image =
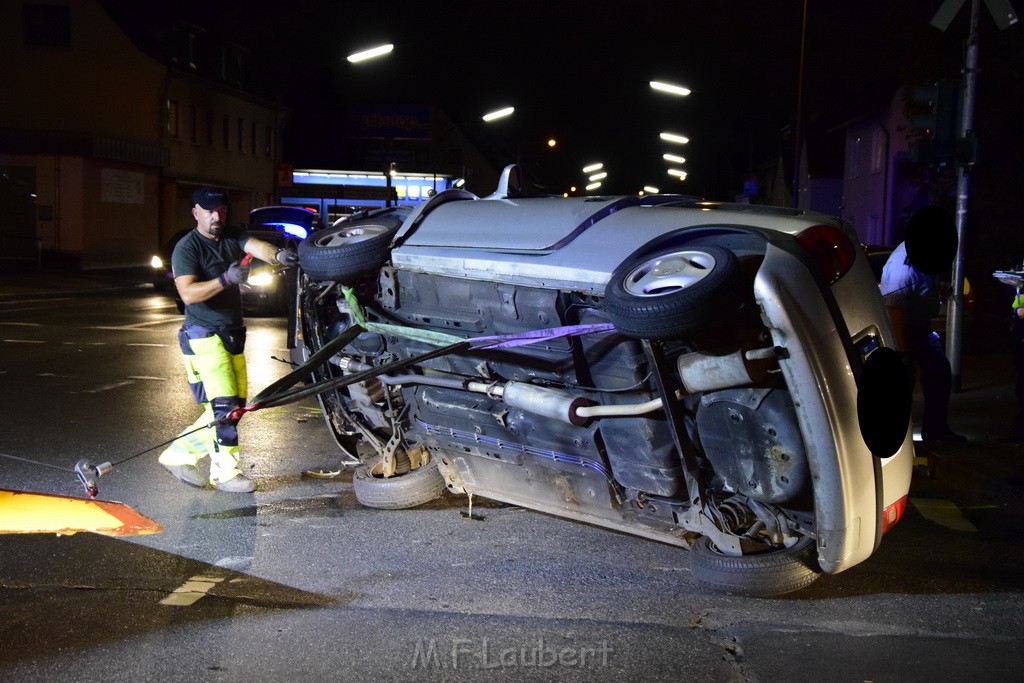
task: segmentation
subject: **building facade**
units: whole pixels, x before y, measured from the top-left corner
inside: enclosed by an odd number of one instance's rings
[[[0,213],[13,219],[0,225],[0,259],[37,258],[40,252],[89,269],[144,265],[165,239],[190,223],[191,192],[198,186],[215,185],[226,188],[232,203],[232,220],[243,220],[250,209],[274,201],[280,131],[286,114],[282,107],[250,93],[244,81],[245,50],[211,40],[201,29],[178,23],[164,38],[160,50],[145,49],[127,35],[96,0],[62,0],[55,2],[0,2],[0,86],[7,102],[0,110],[0,176],[4,185]]]

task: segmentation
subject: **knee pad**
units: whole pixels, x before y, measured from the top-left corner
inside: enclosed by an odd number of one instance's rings
[[[215,418],[220,419],[228,415],[236,408],[241,407],[241,400],[237,397],[219,397],[211,400],[210,402]],[[235,423],[223,423],[219,422],[216,426],[216,436],[218,444],[228,446],[237,446],[238,442],[237,428]]]

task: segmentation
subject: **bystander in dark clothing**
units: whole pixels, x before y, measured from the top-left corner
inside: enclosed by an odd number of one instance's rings
[[[912,374],[917,370],[921,380],[924,403],[921,431],[922,440],[936,442],[964,442],[966,438],[952,430],[948,423],[948,409],[952,383],[950,365],[938,334],[932,329],[931,321],[940,310],[940,279],[943,274],[948,274],[957,246],[956,228],[949,215],[937,207],[930,206],[917,211],[908,222],[905,241],[894,250],[882,271],[881,292],[890,316],[898,348],[903,353]]]

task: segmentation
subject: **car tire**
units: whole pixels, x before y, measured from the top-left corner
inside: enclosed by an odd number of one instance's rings
[[[316,281],[335,281],[344,284],[352,284],[377,273],[389,258],[391,243],[401,223],[399,216],[385,216],[340,222],[328,228],[314,232],[299,243],[298,252],[300,266],[307,276]]]
[[[364,506],[377,509],[403,509],[415,507],[440,497],[446,488],[444,478],[439,472],[437,462],[432,458],[427,463],[416,469],[407,471],[387,478],[380,476],[381,464],[379,459],[359,466],[355,471],[353,478],[353,487],[357,501]]]
[[[715,591],[751,597],[774,597],[800,590],[814,582],[820,574],[813,556],[815,541],[809,537],[803,537],[791,547],[754,554],[739,556],[726,555],[719,551],[709,537],[701,536],[691,548],[690,566],[693,577],[700,585]]]
[[[739,304],[738,260],[731,251],[717,246],[704,245],[700,246],[681,246],[662,250],[625,261],[616,269],[606,287],[603,306],[611,321],[622,333],[639,338],[666,339],[681,336],[700,328],[720,312]]]

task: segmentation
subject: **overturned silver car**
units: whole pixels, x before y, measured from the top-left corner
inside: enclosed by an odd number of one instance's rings
[[[312,233],[299,246],[301,271],[294,333],[331,430],[354,465],[354,489],[361,504],[379,508],[411,508],[448,492],[482,496],[690,549],[692,577],[712,589],[756,596],[773,596],[804,588],[821,573],[838,573],[868,558],[905,509],[913,458],[910,430],[910,389],[869,264],[851,229],[837,218],[780,208],[712,203],[681,196],[561,198],[517,194],[516,168],[508,168],[496,193],[482,198],[461,190],[443,191],[415,210],[392,208],[353,217]]]

